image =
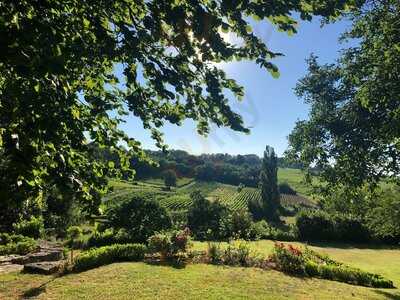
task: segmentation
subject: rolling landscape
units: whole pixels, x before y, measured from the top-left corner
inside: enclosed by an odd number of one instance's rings
[[[0,9],[0,300],[35,299],[73,300],[166,299],[352,299],[400,299],[400,0],[98,0],[1,0]]]

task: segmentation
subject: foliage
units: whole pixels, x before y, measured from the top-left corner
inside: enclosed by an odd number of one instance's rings
[[[221,220],[220,229],[220,236],[223,237],[235,239],[242,239],[249,240],[253,238],[253,220],[251,214],[246,210],[243,209],[230,212]]]
[[[175,172],[172,170],[167,170],[163,173],[165,185],[167,187],[176,186],[177,181],[177,177]]]
[[[269,224],[264,220],[262,220],[254,223],[251,230],[251,234],[252,240],[256,240],[265,239],[279,241],[294,241],[298,240],[297,230],[291,227],[285,230],[278,227],[275,227]]]
[[[363,222],[357,218],[346,215],[329,214],[329,213],[322,211],[301,211],[296,218],[296,224],[298,231],[299,237],[301,240],[314,241],[330,241],[353,242],[366,242],[370,240],[370,235],[368,230]]]
[[[208,243],[208,248],[206,253],[208,262],[214,264],[219,264],[235,266],[251,266],[253,261],[249,245],[245,243],[241,243],[237,246],[232,244],[228,244],[226,248],[222,249],[219,244],[215,243]]]
[[[36,241],[29,237],[24,236],[20,234],[14,234],[0,233],[0,255],[18,254],[23,255],[27,254],[37,249],[38,245]]]
[[[98,248],[94,248],[79,254],[79,255],[75,260],[73,265],[72,270],[76,272],[80,272],[116,262],[127,261],[139,261],[144,259],[144,256],[147,251],[147,246],[140,244],[125,244],[123,245],[117,244],[110,246],[106,246]]]
[[[393,288],[393,282],[379,275],[363,271],[359,269],[350,267],[335,261],[326,256],[320,254],[307,248],[302,250],[291,245],[285,245],[281,243],[275,243],[273,254],[268,258],[275,263],[278,269],[286,273],[304,276],[304,275],[314,277],[343,282],[364,286],[380,288]]]
[[[310,116],[307,121],[299,121],[289,137],[288,157],[301,161],[306,168],[317,166],[320,171],[320,178],[327,183],[323,188],[329,194],[329,189],[341,185],[357,188],[368,184],[373,189],[381,179],[390,178],[398,182],[400,166],[398,159],[400,152],[400,120],[399,107],[400,83],[398,76],[400,69],[400,48],[398,38],[400,31],[397,20],[400,16],[400,7],[397,0],[369,1],[363,9],[352,15],[352,27],[342,38],[356,41],[353,46],[343,51],[337,64],[320,65],[314,55],[308,61],[308,74],[298,82],[295,92],[311,106]]]
[[[367,225],[371,234],[374,239],[386,242],[400,244],[400,192],[400,187],[396,188],[388,189],[383,192],[370,203],[365,217]]]
[[[275,243],[273,254],[270,256],[270,260],[276,263],[278,268],[285,273],[301,275],[305,275],[305,264],[306,260],[301,250],[291,245],[286,245],[282,243]]]
[[[279,193],[282,194],[296,195],[297,193],[287,182],[283,182],[278,185]]]
[[[148,238],[148,243],[149,251],[153,253],[160,253],[163,258],[169,258],[184,254],[186,253],[190,244],[190,230],[187,228],[183,230],[176,230],[168,232],[162,233],[158,233]]]
[[[43,218],[41,217],[30,216],[32,217],[28,220],[21,220],[20,222],[13,224],[13,228],[15,233],[18,234],[36,239],[42,237],[44,233],[44,229]]]
[[[115,235],[113,230],[108,229],[103,232],[100,232],[96,231],[91,234],[88,239],[87,243],[87,247],[89,248],[106,246],[116,244],[118,244],[118,241],[116,239],[116,235]]]
[[[82,231],[81,227],[77,226],[72,226],[68,228],[67,232],[67,236],[72,240],[80,238],[82,235]]]
[[[47,192],[56,187],[67,192],[62,195],[73,195],[75,200],[81,202],[87,212],[95,213],[101,197],[107,190],[106,179],[120,170],[131,174],[129,158],[134,155],[140,160],[145,159],[139,142],[125,134],[119,126],[130,112],[141,120],[145,129],[150,130],[157,146],[164,148],[160,128],[167,122],[179,125],[186,119],[194,119],[199,134],[207,134],[211,123],[242,132],[248,132],[240,116],[231,109],[225,90],[230,91],[238,101],[243,98],[244,90],[212,62],[250,59],[276,77],[280,74],[270,60],[282,54],[272,52],[253,31],[249,19],[252,15],[258,20],[269,20],[281,30],[291,33],[296,32],[296,22],[290,15],[297,11],[302,19],[311,19],[313,15],[336,17],[355,4],[353,0],[317,3],[297,0],[285,5],[278,1],[269,5],[255,2],[250,5],[243,1],[232,4],[212,1],[183,3],[158,1],[103,1],[89,2],[73,0],[67,4],[62,1],[41,2],[21,1],[17,6],[12,0],[2,1],[0,8],[2,19],[0,26],[4,48],[0,56],[0,171],[0,196],[2,200],[0,210],[6,209],[18,216],[22,207],[29,201],[41,203]],[[98,158],[97,153],[106,147],[119,159],[119,165]],[[232,33],[244,42],[234,45],[224,40],[223,32]],[[116,76],[115,68],[121,68],[122,78]]]
[[[146,242],[147,239],[156,232],[167,229],[171,227],[171,220],[165,208],[161,206],[156,200],[146,200],[140,197],[133,196],[125,200],[114,203],[106,210],[105,215],[109,222],[110,227],[117,231],[120,229],[125,229],[134,242]]]
[[[188,211],[188,225],[190,229],[193,233],[195,238],[200,240],[211,239],[211,240],[220,239],[220,228],[222,219],[228,215],[228,209],[217,201],[211,202],[204,198],[200,191],[195,191],[191,193],[192,205]]]
[[[271,221],[276,221],[278,218],[278,210],[280,206],[279,196],[279,192],[277,184],[277,156],[276,156],[273,148],[267,145],[264,154],[260,175],[261,195],[262,199],[262,203],[256,203],[250,206],[255,213],[256,218],[261,215]],[[253,208],[257,208],[257,204],[259,204],[259,210]]]

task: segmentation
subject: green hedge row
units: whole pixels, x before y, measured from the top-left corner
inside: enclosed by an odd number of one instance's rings
[[[147,247],[142,244],[117,244],[109,246],[105,246],[98,248],[94,248],[82,253],[75,259],[72,270],[76,272],[79,272],[87,270],[116,262],[125,261],[138,261],[143,260],[145,255],[147,251]]]
[[[393,281],[386,279],[380,275],[367,272],[363,271],[359,269],[347,266],[341,265],[340,266],[334,265],[329,265],[318,264],[308,260],[305,264],[305,271],[309,276],[314,277],[318,277],[324,279],[348,283],[351,284],[369,287],[382,288],[394,288]]]

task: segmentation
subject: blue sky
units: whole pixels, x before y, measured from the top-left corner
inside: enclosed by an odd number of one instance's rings
[[[213,128],[211,134],[206,138],[199,136],[196,132],[194,122],[186,121],[183,126],[167,125],[163,128],[165,140],[171,149],[181,149],[194,154],[206,153],[255,154],[262,155],[266,144],[274,147],[276,152],[281,155],[287,147],[287,137],[295,125],[296,120],[307,118],[308,106],[295,96],[293,89],[298,79],[305,75],[306,71],[305,59],[312,53],[317,54],[321,63],[331,63],[338,57],[339,51],[344,45],[338,43],[338,37],[348,28],[349,22],[341,21],[320,27],[320,21],[316,19],[311,22],[300,22],[297,35],[289,36],[285,33],[279,32],[266,23],[256,25],[254,30],[264,41],[272,51],[284,53],[284,57],[275,58],[272,62],[278,66],[281,74],[278,79],[274,79],[268,72],[251,62],[233,62],[222,66],[228,75],[238,81],[245,89],[245,96],[242,103],[233,103],[234,109],[244,117],[245,124],[251,127],[251,133],[247,135],[223,128]],[[149,133],[143,129],[141,122],[134,117],[129,117],[127,122],[121,126],[130,136],[140,141],[145,149],[156,149]]]

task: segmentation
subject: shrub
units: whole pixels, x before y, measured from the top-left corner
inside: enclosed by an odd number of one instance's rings
[[[379,275],[363,271],[359,269],[350,267],[330,259],[328,256],[320,254],[307,248],[303,251],[291,245],[285,245],[281,243],[276,243],[275,245],[273,254],[270,256],[270,260],[273,261],[278,269],[286,273],[300,275],[304,275],[353,284],[364,286],[382,288],[393,288],[393,282],[384,278]]]
[[[278,185],[279,192],[282,194],[287,194],[294,195],[298,194],[296,192],[287,182],[283,182]]]
[[[279,228],[270,225],[264,220],[260,220],[262,221],[255,222],[252,227],[251,234],[252,239],[266,239],[282,241],[294,241],[298,240],[296,229],[292,227],[285,231]]]
[[[236,247],[231,244],[228,245],[228,246],[223,253],[222,259],[224,263],[224,264],[231,265],[249,266],[250,254],[250,246],[244,243],[240,243],[238,247]]]
[[[43,236],[44,232],[44,226],[42,217],[36,217],[32,216],[29,220],[23,220],[18,223],[13,224],[13,228],[15,233],[18,234],[36,239],[37,239]]]
[[[80,238],[82,234],[82,229],[78,226],[70,226],[67,230],[67,235],[70,239],[74,240]]]
[[[305,275],[305,263],[306,261],[301,250],[291,245],[286,246],[282,243],[275,243],[274,247],[274,251],[270,258],[273,261],[277,264],[278,269],[286,273],[293,274],[301,275]]]
[[[231,212],[221,219],[220,224],[220,233],[221,237],[229,238],[250,240],[250,239],[254,238],[253,227],[254,223],[250,214],[247,210],[242,209],[240,210]]]
[[[252,256],[249,245],[246,243],[240,243],[237,247],[233,244],[229,243],[226,249],[221,248],[219,244],[215,243],[208,243],[208,248],[206,254],[207,258],[207,262],[214,264],[221,264],[235,266],[251,266],[255,260]]]
[[[309,241],[312,240],[323,241],[332,240],[334,236],[334,221],[330,215],[322,211],[303,211],[298,214],[296,221],[296,225],[298,229],[299,237],[301,240],[305,240]]]
[[[188,225],[190,229],[193,233],[196,239],[203,240],[218,240],[225,237],[221,235],[220,227],[222,223],[223,218],[227,217],[228,213],[228,209],[223,205],[217,201],[211,202],[204,198],[200,191],[194,191],[191,195],[192,201],[192,205],[188,211]]]
[[[368,242],[370,239],[370,235],[367,228],[359,219],[346,216],[335,216],[334,220],[335,222],[335,239],[341,241],[357,242],[358,243]]]
[[[220,247],[219,244],[215,243],[210,243],[209,241],[208,245],[207,252],[208,261],[213,264],[219,264],[222,262],[222,258],[223,252]]]
[[[80,254],[76,259],[73,266],[72,271],[79,272],[87,270],[116,262],[125,261],[139,261],[144,259],[145,254],[147,250],[146,246],[142,244],[125,244],[123,245],[117,244],[110,246],[106,246],[89,250]]]
[[[177,176],[174,170],[169,169],[169,170],[164,171],[163,175],[164,179],[165,186],[169,188],[172,186],[176,186],[177,182]]]
[[[114,230],[108,229],[106,231],[102,232],[95,231],[88,239],[88,243],[87,244],[88,248],[96,247],[100,247],[115,244],[117,244],[117,240],[115,238]]]
[[[323,211],[301,211],[296,219],[296,223],[298,230],[300,240],[315,241],[330,241],[353,242],[365,242],[369,241],[369,234],[368,230],[359,219],[345,215],[332,215]]]
[[[148,239],[148,243],[149,249],[152,253],[160,253],[163,258],[169,258],[173,257],[177,255],[186,253],[188,248],[190,244],[190,232],[188,228],[184,230],[174,230],[170,232],[158,233],[152,236]]]
[[[109,220],[109,226],[113,228],[116,231],[124,229],[128,232],[131,242],[139,242],[144,243],[152,235],[157,232],[171,228],[171,219],[165,208],[160,205],[156,200],[146,200],[140,197],[134,196],[130,198],[113,204],[107,209],[105,214],[107,219]]]
[[[34,239],[20,235],[11,234],[4,233],[0,233],[0,255],[18,254],[23,255],[34,251],[37,247],[37,243]]]

